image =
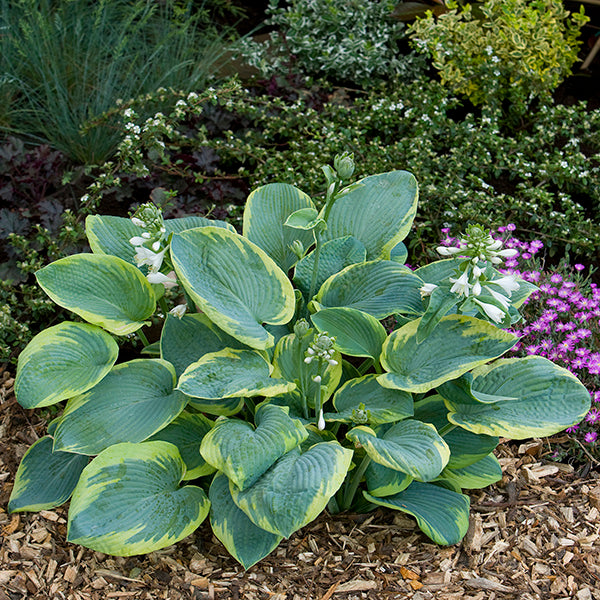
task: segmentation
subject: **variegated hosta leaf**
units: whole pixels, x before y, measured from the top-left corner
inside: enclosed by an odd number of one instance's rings
[[[422,302],[419,290],[424,283],[405,266],[389,260],[377,260],[349,266],[331,277],[322,285],[317,295],[315,304],[318,308],[347,307],[362,311],[378,319],[382,319],[394,313],[403,313],[417,315],[422,313]]]
[[[477,393],[515,398],[487,404],[475,401],[458,403],[445,399],[449,421],[469,431],[518,439],[549,436],[579,422],[588,413],[591,402],[590,394],[573,374],[543,357],[531,356],[523,358],[505,359],[473,371],[473,390]]]
[[[277,406],[288,408],[289,412],[288,413],[291,418],[297,419],[305,425],[309,424],[312,421],[314,421],[314,414],[312,411],[308,411],[308,406],[303,399],[303,394],[296,388],[290,392],[272,397],[270,397],[264,401]]]
[[[255,414],[256,428],[243,420],[223,418],[218,419],[214,427],[203,439],[200,449],[203,458],[210,464],[224,473],[241,490],[248,488],[282,456],[300,444],[308,435],[301,422],[290,418],[285,408],[270,404],[261,404]]]
[[[240,412],[245,405],[245,399],[236,397],[232,398],[214,399],[210,399],[194,398],[190,397],[188,401],[188,405],[197,411],[211,415],[220,416],[231,416]]]
[[[351,236],[327,241],[321,247],[314,292],[318,291],[324,282],[331,276],[339,272],[350,265],[364,262],[366,258],[366,250],[363,244]],[[294,283],[307,297],[310,291],[316,252],[312,251],[296,264],[294,274]]]
[[[442,545],[450,545],[458,543],[464,536],[468,530],[470,501],[468,496],[451,491],[433,484],[414,481],[408,488],[397,494],[383,498],[378,498],[364,492],[364,496],[370,501],[378,505],[402,511],[414,516],[421,530],[431,539],[435,542]]]
[[[245,348],[243,344],[217,327],[203,314],[186,314],[181,319],[168,314],[162,330],[160,341],[160,357],[170,362],[175,367],[177,378],[184,372],[189,365],[197,361],[206,354],[220,351],[226,348],[240,349]]]
[[[378,383],[376,375],[371,374],[349,380],[335,392],[333,402],[337,413],[326,413],[325,420],[340,421],[348,423],[361,424],[368,423],[373,426],[385,423],[395,422],[413,415],[413,399],[410,393],[399,390],[384,388]]]
[[[40,286],[56,304],[73,312],[92,324],[98,325],[117,335],[125,335],[137,331],[154,312],[156,305],[155,294],[151,285],[139,269],[119,258],[113,256],[90,254],[76,254],[57,260],[36,272],[36,277]]]
[[[375,462],[371,461],[368,466],[365,472],[365,478],[369,494],[378,497],[383,497],[392,495],[400,492],[407,488],[413,481],[413,477],[405,473],[384,466]]]
[[[305,452],[317,443],[326,442],[335,442],[337,438],[332,432],[326,429],[325,430],[321,430],[313,424],[307,424],[305,428],[309,436],[301,443],[300,448],[301,452]]]
[[[148,441],[163,441],[168,442],[176,446],[186,466],[184,480],[190,480],[205,476],[214,472],[214,467],[207,463],[200,453],[200,447],[203,437],[214,427],[214,422],[201,414],[194,414],[184,411],[165,427],[148,439]]]
[[[458,488],[471,489],[477,489],[484,488],[498,481],[502,478],[502,471],[501,466],[497,458],[492,453],[482,459],[463,468],[457,469],[451,469],[447,467],[440,475],[438,480],[450,482]]]
[[[210,515],[210,521],[214,534],[223,544],[231,555],[247,570],[274,550],[284,537],[274,534],[258,527],[251,521],[243,511],[238,508],[231,497],[228,478],[220,473],[214,477],[209,490],[209,498],[211,502]]]
[[[86,234],[92,251],[96,254],[106,254],[116,256],[134,265],[136,264],[135,257],[136,251],[134,246],[129,241],[132,237],[139,236],[143,230],[133,224],[130,218],[105,215],[88,215],[85,222]],[[208,226],[222,227],[234,231],[234,227],[223,221],[213,220],[198,216],[190,216],[177,219],[166,219],[164,223],[167,234],[179,232],[192,228]]]
[[[318,373],[318,363],[316,359],[308,364],[304,362],[306,351],[313,339],[312,335],[307,334],[301,340],[294,334],[290,334],[280,339],[276,347],[273,360],[274,369],[273,376],[282,378],[288,381],[296,381],[300,392],[307,400],[310,406],[314,406],[314,399],[318,393],[319,385],[311,379]],[[322,401],[325,401],[332,395],[340,380],[342,371],[341,362],[341,355],[336,351],[332,358],[338,363],[334,365],[328,364],[322,377],[321,386]]]
[[[441,319],[453,309],[459,301],[459,297],[447,288],[437,287],[429,297],[429,303],[425,312],[420,320],[417,330],[417,343],[420,343],[430,335]]]
[[[265,251],[285,273],[297,262],[298,258],[291,249],[293,242],[298,239],[306,250],[314,243],[313,232],[293,228],[285,225],[287,218],[296,211],[305,208],[314,208],[314,204],[308,195],[292,185],[280,183],[273,183],[258,188],[249,195],[244,211],[243,224],[243,235]]]
[[[230,489],[234,502],[259,527],[275,534],[287,537],[317,517],[342,484],[350,465],[353,453],[336,442],[323,442],[313,446],[302,455],[298,447],[285,454],[251,487],[241,491],[231,484]]]
[[[356,183],[354,189],[336,200],[330,212],[325,233],[326,240],[351,235],[362,242],[367,250],[367,259],[372,260],[380,258],[389,259],[391,250],[406,237],[411,227],[416,212],[418,196],[418,186],[415,177],[410,173],[398,170],[366,177]]]
[[[500,356],[508,350],[517,342],[518,338],[481,319],[459,315],[449,315],[442,318],[429,337],[418,344],[417,334],[420,318],[410,322],[393,332],[384,343],[381,359],[381,364],[388,373],[379,376],[378,381],[385,387],[400,389],[417,393],[424,393],[451,379],[455,379],[470,370]]]
[[[201,488],[189,485],[180,487],[185,470],[185,465],[174,444],[158,441],[136,444],[125,443],[112,446],[101,453],[84,469],[71,501],[68,520],[68,541],[111,555],[126,556],[148,553],[173,544],[192,533],[208,515],[210,502]]]
[[[378,437],[374,430],[364,426],[359,426],[352,429],[345,436],[356,444],[362,446],[369,457],[377,463],[402,472],[421,481],[429,481],[437,477],[448,463],[450,451],[447,445],[437,432],[434,426],[411,419],[406,419],[389,428],[382,437]]]
[[[206,354],[199,360],[191,364],[179,378],[178,389],[192,397],[207,399],[217,399],[237,397],[273,396],[287,392],[296,387],[292,382],[270,378],[272,367],[263,357],[260,353],[250,350],[235,350],[227,348],[221,351]]]
[[[387,336],[385,329],[377,319],[366,313],[356,309],[343,307],[324,309],[312,315],[311,319],[316,328],[321,332],[326,332],[336,338],[334,347],[342,353],[349,356],[370,357],[378,360],[384,342]]]
[[[453,403],[463,404],[464,403],[478,402],[488,404],[500,401],[506,401],[515,400],[518,398],[485,394],[473,389],[473,373],[466,373],[458,378],[444,383],[437,388],[439,395]]]
[[[461,428],[457,427],[443,436],[451,451],[450,457],[447,468],[452,469],[458,469],[466,467],[482,459],[494,450],[499,442],[499,437],[482,434],[476,434]],[[439,395],[431,395],[415,404],[415,418],[421,421],[433,424],[438,431],[449,424],[448,417],[448,410],[444,403],[444,399]]]
[[[405,264],[408,257],[408,250],[403,242],[399,242],[391,251],[390,256],[390,260],[397,262],[401,264]]]
[[[10,497],[8,507],[8,512],[34,511],[47,510],[61,505],[69,499],[75,487],[84,468],[88,462],[88,457],[77,454],[62,452],[52,452],[53,439],[49,436],[45,436],[35,442],[27,451],[23,457],[16,474],[13,488]]]
[[[20,404],[27,409],[51,405],[87,391],[102,379],[112,368],[118,356],[118,345],[112,337],[97,326],[72,322],[63,322],[41,332],[33,338],[19,356],[15,385],[15,394]]]
[[[177,417],[187,404],[187,398],[180,392],[174,389],[176,375],[171,364],[159,359],[138,359],[116,365],[97,385],[81,395],[69,400],[55,432],[54,449],[90,455],[95,455],[112,445],[123,442],[140,442],[160,430]]]
[[[295,297],[293,288],[287,276],[261,248],[237,234],[222,228],[205,227],[190,230],[174,235],[171,244],[171,255],[178,278],[196,304],[217,326],[248,346],[258,349],[265,349],[274,345],[273,336],[263,327],[263,323],[285,324],[293,318],[295,307]]]

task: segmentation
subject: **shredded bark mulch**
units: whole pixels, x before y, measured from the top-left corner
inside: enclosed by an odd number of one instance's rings
[[[520,444],[502,443],[496,452],[505,472],[499,484],[471,493],[471,525],[462,544],[443,548],[428,541],[408,515],[384,509],[364,515],[321,516],[280,545],[269,557],[245,572],[213,535],[207,523],[179,544],[144,556],[124,558],[107,556],[66,542],[67,506],[35,514],[7,514],[6,507],[19,461],[32,442],[45,433],[46,424],[35,411],[24,411],[14,400],[11,374],[4,372],[0,392],[0,532],[0,600],[42,599],[81,600],[125,599],[138,600],[384,600],[388,599],[497,600],[567,599],[600,600],[600,472],[594,462],[577,470],[570,465],[551,463],[542,459],[548,443],[538,439]]]

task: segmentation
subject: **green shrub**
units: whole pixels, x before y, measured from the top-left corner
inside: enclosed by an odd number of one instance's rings
[[[50,0],[2,0],[0,4],[0,99],[9,101],[3,108],[0,124],[4,130],[46,142],[66,153],[73,160],[88,164],[102,163],[113,152],[118,142],[118,135],[111,123],[81,131],[85,123],[111,108],[119,101],[164,87],[188,90],[201,88],[215,71],[226,46],[227,32],[218,32],[202,20],[204,12],[193,13],[189,3],[112,0],[73,0],[57,2]]]
[[[404,24],[391,18],[391,14],[396,2],[391,0],[293,0],[285,4],[279,0],[271,0],[267,10],[268,18],[264,24],[274,29],[266,42],[259,43],[246,38],[238,47],[244,59],[266,76],[281,75],[291,72],[313,77],[324,77],[334,81],[370,86],[374,81],[399,77],[409,79],[423,63],[412,53],[401,54],[397,43],[405,37]]]
[[[509,220],[517,224],[522,238],[542,236],[550,252],[561,254],[567,249],[580,256],[597,256],[600,240],[600,110],[588,110],[583,104],[570,107],[549,104],[530,114],[525,125],[515,130],[507,127],[501,110],[485,107],[481,116],[458,113],[457,103],[439,82],[418,80],[399,89],[382,88],[350,97],[314,88],[303,96],[279,97],[256,95],[234,87],[209,103],[178,98],[176,108],[149,122],[125,119],[124,139],[114,164],[108,165],[110,187],[118,171],[140,174],[174,172],[173,185],[183,176],[192,181],[238,180],[252,187],[278,181],[298,184],[318,200],[322,179],[320,156],[331,162],[336,154],[349,147],[371,173],[399,167],[414,172],[421,182],[419,226],[409,244],[417,250],[436,241],[444,224],[462,227],[466,221],[498,226]],[[215,157],[208,170],[191,158],[209,152]],[[98,180],[94,193],[102,195],[103,183]],[[225,196],[224,203],[235,203],[233,195]],[[137,122],[140,134],[130,133]]]
[[[413,515],[422,531],[439,545],[457,544],[469,526],[469,498],[461,490],[483,488],[503,477],[494,451],[500,436],[518,439],[553,434],[579,421],[590,408],[590,394],[570,372],[541,357],[498,359],[516,344],[519,338],[497,326],[520,321],[518,307],[536,287],[496,271],[504,258],[516,254],[479,227],[471,227],[458,246],[437,249],[448,257],[413,271],[406,266],[404,243],[417,209],[418,183],[409,172],[398,170],[367,177],[344,188],[354,169],[353,157],[344,153],[326,168],[327,192],[320,212],[307,194],[293,185],[276,183],[253,190],[245,207],[242,236],[226,223],[196,217],[166,220],[154,205],[143,205],[132,218],[89,216],[86,231],[93,253],[80,253],[53,262],[36,273],[39,284],[53,300],[87,322],[66,321],[42,331],[21,354],[15,380],[16,399],[26,408],[49,407],[67,399],[65,410],[26,453],[18,469],[9,504],[9,512],[48,510],[70,499],[67,540],[105,553],[125,556],[152,552],[189,536],[209,514],[214,534],[246,569],[277,548],[278,543],[315,519],[323,510],[368,512],[379,505]],[[143,357],[116,364],[119,350],[113,335],[138,335],[146,344]],[[142,330],[158,307],[166,318],[158,341],[149,345]],[[168,311],[162,286],[178,287],[186,302]],[[397,314],[404,325],[389,333],[380,321]]]
[[[552,91],[571,73],[571,68],[576,61],[580,43],[578,39],[581,27],[588,19],[583,13],[583,4],[580,13],[569,13],[560,0],[489,0],[478,7],[480,12],[476,12],[470,4],[458,8],[456,2],[446,2],[452,10],[436,18],[429,12],[426,18],[418,19],[411,29],[411,35],[415,48],[430,55],[443,83],[454,93],[464,95],[476,105],[483,104],[499,107],[506,100],[511,110],[523,115],[534,98],[548,100]]]

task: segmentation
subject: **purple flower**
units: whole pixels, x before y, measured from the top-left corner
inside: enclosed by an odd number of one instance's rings
[[[567,428],[565,431],[568,433],[574,433],[579,429],[579,425],[577,424]]]
[[[597,440],[598,436],[598,432],[593,431],[591,432],[586,433],[584,438],[585,442],[589,444],[594,444]]]
[[[577,263],[579,264],[575,264],[574,267],[577,271],[582,271],[585,267],[584,265]]]
[[[506,227],[506,231],[510,231],[511,232],[516,230],[516,225],[509,223]]]
[[[557,284],[563,281],[561,274],[555,273],[550,277],[550,281],[553,283]]]
[[[600,421],[600,410],[596,408],[592,408],[588,413],[585,418],[586,422],[593,424],[599,423]]]

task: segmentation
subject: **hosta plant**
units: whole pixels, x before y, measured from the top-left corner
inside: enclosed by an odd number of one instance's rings
[[[495,270],[512,252],[479,227],[470,228],[457,246],[438,249],[444,258],[413,271],[405,265],[405,239],[417,209],[417,182],[409,172],[394,171],[367,177],[344,188],[355,167],[351,155],[344,154],[324,170],[328,185],[325,202],[319,211],[309,196],[290,184],[271,184],[258,188],[247,198],[241,235],[226,223],[198,217],[164,220],[158,208],[144,204],[131,219],[106,216],[88,216],[86,228],[92,252],[63,258],[37,271],[37,281],[53,301],[82,318],[54,325],[36,336],[20,356],[15,385],[18,400],[26,409],[66,402],[64,409],[22,458],[8,507],[11,512],[47,509],[69,501],[68,540],[114,556],[146,553],[174,543],[192,533],[207,516],[215,534],[246,569],[324,511],[370,511],[379,505],[411,514],[425,534],[439,544],[456,544],[468,530],[469,498],[461,490],[484,487],[500,479],[502,470],[493,452],[501,437],[515,438],[550,435],[579,421],[590,407],[589,393],[572,374],[542,357],[501,358],[519,339],[502,329],[519,320],[518,307],[535,286]],[[141,357],[119,363],[116,336],[139,336],[145,344]],[[142,328],[165,315],[159,340],[147,340]],[[181,303],[169,312],[163,292],[166,286],[180,292]]]

